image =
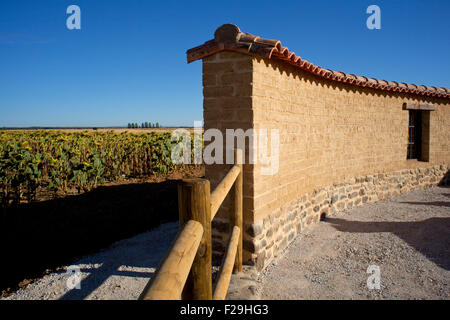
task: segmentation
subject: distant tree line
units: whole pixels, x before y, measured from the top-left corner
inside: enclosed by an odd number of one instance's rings
[[[150,122],[142,122],[141,124],[135,123],[128,123],[128,128],[159,128],[161,127],[159,123],[158,122],[154,123]]]

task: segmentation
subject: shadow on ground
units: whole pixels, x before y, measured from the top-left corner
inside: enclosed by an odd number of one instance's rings
[[[336,218],[327,218],[326,221],[339,231],[343,232],[364,233],[374,233],[389,232],[395,234],[426,257],[437,265],[446,270],[450,270],[450,218],[432,218],[420,221],[406,222],[372,222],[354,221]]]
[[[2,262],[0,266],[0,290],[8,288],[14,289],[22,279],[31,279],[42,276],[46,269],[53,269],[73,262],[75,258],[90,254],[107,247],[116,241],[144,232],[166,222],[178,220],[176,180],[168,180],[160,183],[152,183],[130,184],[99,187],[91,192],[59,199],[20,205],[19,207],[3,209],[0,226],[0,233],[3,237],[0,247]],[[94,272],[90,278],[97,283],[103,282],[98,273]],[[119,265],[125,261],[116,261]]]
[[[137,278],[145,278],[145,284],[153,275],[155,270],[158,266],[176,235],[178,231],[178,223],[164,224],[154,232],[145,233],[121,242],[109,250],[86,257],[76,263],[80,265],[86,264],[90,265],[86,267],[81,267],[78,271],[89,274],[79,283],[80,287],[68,291],[58,299],[63,300],[78,300],[85,299],[93,292],[102,286],[111,277],[120,277],[122,280],[110,282],[104,286],[103,290],[97,291],[97,295],[99,299],[117,298],[113,286],[118,285],[133,290],[133,280]],[[123,299],[128,299],[133,296],[130,292],[118,296]],[[123,277],[131,277],[130,281],[125,281]],[[58,272],[61,273],[66,273],[65,269]],[[99,267],[94,268],[95,264]]]

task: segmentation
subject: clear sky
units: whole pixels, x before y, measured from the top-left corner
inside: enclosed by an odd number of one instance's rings
[[[225,23],[236,23],[242,30],[266,38],[277,39],[303,58],[325,68],[394,81],[450,88],[450,1],[349,0],[341,1],[310,0],[282,1],[223,1],[65,0],[1,0],[0,5],[0,126],[108,126],[125,125],[129,122],[157,121],[166,126],[193,126],[193,120],[202,120],[202,92],[201,61],[187,64],[185,50],[211,39],[216,28]],[[377,4],[381,10],[381,30],[369,30],[366,26],[367,6]],[[67,7],[74,4],[81,8],[81,30],[68,30],[66,26]]]

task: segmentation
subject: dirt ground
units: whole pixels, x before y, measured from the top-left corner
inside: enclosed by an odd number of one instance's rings
[[[134,237],[117,242],[108,248],[99,252],[82,258],[69,266],[65,266],[43,277],[3,299],[10,300],[116,300],[136,300],[153,274],[168,248],[178,232],[178,222],[170,222],[162,225],[151,231],[140,234]],[[78,281],[79,287],[74,286]]]
[[[228,298],[237,299],[450,299],[450,188],[437,188],[413,192],[341,213],[307,229],[270,265],[260,275],[252,274],[252,267],[247,273],[232,277]],[[68,272],[68,265],[53,271],[11,294],[4,295],[4,299],[100,299],[136,299],[155,270],[175,236],[178,229],[177,221],[159,226],[154,230],[115,243],[108,248],[82,258],[71,263],[80,270],[80,289],[70,289],[67,285],[75,274]],[[368,289],[367,284],[369,266],[378,266],[380,271],[380,289]],[[41,256],[43,251],[35,248],[37,256]]]
[[[53,199],[38,201],[0,210],[0,233],[4,239],[0,245],[2,260],[0,267],[0,296],[5,297],[19,288],[23,288],[44,275],[50,274],[84,256],[95,253],[117,241],[128,238],[156,227],[163,223],[178,220],[177,185],[179,179],[190,177],[200,177],[204,175],[204,168],[200,166],[184,172],[177,172],[163,176],[155,176],[132,179],[106,184],[89,192]]]
[[[450,188],[436,187],[435,188],[403,194],[394,198],[367,205],[329,217],[301,233],[282,255],[262,273],[257,290],[261,299],[450,299]],[[367,273],[369,266],[378,267],[380,272],[380,289],[369,289],[367,283],[369,277],[374,275],[373,271]]]

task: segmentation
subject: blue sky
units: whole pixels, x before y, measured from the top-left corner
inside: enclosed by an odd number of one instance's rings
[[[2,0],[0,4],[0,126],[110,126],[125,125],[129,122],[156,121],[168,126],[193,126],[193,120],[202,120],[202,95],[201,62],[186,64],[186,50],[211,39],[216,28],[224,23],[235,23],[244,31],[267,38],[277,39],[303,58],[325,68],[389,80],[442,87],[450,87],[450,18],[450,1],[347,0],[343,1],[212,1],[76,0],[44,0],[40,1]],[[67,30],[66,25],[66,7],[76,3],[81,9],[81,30]],[[366,29],[366,7],[376,3],[381,9],[381,30]]]

